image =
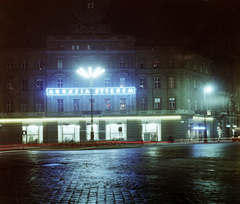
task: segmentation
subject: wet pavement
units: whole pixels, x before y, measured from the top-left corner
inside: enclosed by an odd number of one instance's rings
[[[56,151],[33,151],[27,150],[5,151],[0,152],[0,204],[31,203],[105,203],[107,204],[132,203],[240,203],[240,143],[215,143],[213,144],[166,144],[155,146],[145,146],[138,148],[130,148],[98,150]]]

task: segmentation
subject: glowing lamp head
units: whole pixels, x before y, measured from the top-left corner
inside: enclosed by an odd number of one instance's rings
[[[208,86],[204,88],[204,90],[207,94],[208,93],[212,92],[212,87]]]

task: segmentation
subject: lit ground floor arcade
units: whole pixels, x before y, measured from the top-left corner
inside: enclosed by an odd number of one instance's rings
[[[0,143],[20,143],[24,144],[33,143],[71,142],[90,141],[91,125],[93,125],[94,139],[98,141],[110,140],[133,141],[168,141],[168,136],[172,136],[175,139],[188,139],[192,137],[199,137],[203,132],[202,126],[199,126],[201,119],[191,118],[180,116],[173,116],[152,116],[130,117],[131,116],[124,117],[97,117],[93,119],[93,124],[91,124],[91,117],[81,118],[70,118],[72,117],[53,118],[6,119],[0,119]],[[206,128],[209,128],[208,132],[210,132],[211,126],[209,122]],[[198,125],[198,129],[194,127]]]

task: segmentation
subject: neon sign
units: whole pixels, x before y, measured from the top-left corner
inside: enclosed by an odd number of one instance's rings
[[[118,95],[131,94],[135,94],[136,90],[135,91],[135,87],[100,87],[98,88],[92,88],[92,95]],[[46,90],[46,94],[49,95],[91,95],[91,88],[47,88]]]

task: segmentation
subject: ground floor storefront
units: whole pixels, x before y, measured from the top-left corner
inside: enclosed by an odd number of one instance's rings
[[[170,137],[176,139],[199,139],[203,138],[205,129],[203,118],[193,117],[189,118],[185,116],[163,116],[128,117],[102,117],[94,118],[93,123],[91,123],[91,118],[42,118],[20,119],[4,119],[0,120],[1,125],[0,128],[0,135],[2,143],[20,143],[24,144],[35,143],[68,142],[73,141],[73,142],[88,141],[92,138],[90,136],[91,132],[91,126],[93,126],[94,140],[99,141],[109,140],[132,141],[167,141]],[[211,137],[213,133],[213,119],[208,119],[206,124],[207,130],[207,137]]]

